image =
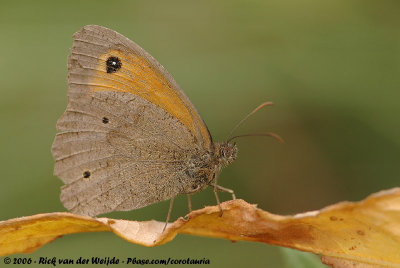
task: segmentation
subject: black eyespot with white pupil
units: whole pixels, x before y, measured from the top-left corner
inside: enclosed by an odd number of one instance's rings
[[[108,58],[106,62],[106,69],[107,73],[114,73],[118,71],[121,68],[122,64],[121,60],[117,57],[112,56]]]

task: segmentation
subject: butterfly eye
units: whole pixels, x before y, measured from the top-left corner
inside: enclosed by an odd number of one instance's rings
[[[106,69],[107,73],[114,73],[118,71],[121,67],[122,65],[121,60],[117,57],[112,56],[108,58],[106,62]]]

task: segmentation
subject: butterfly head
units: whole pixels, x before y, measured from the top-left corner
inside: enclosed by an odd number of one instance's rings
[[[221,167],[225,167],[230,164],[236,159],[237,155],[237,148],[236,143],[223,143],[218,145],[218,158],[219,164]]]

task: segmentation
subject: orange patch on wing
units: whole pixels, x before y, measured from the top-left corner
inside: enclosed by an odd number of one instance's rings
[[[93,91],[110,91],[128,92],[139,96],[160,107],[173,116],[178,119],[181,123],[187,127],[196,139],[200,134],[204,142],[204,146],[208,148],[211,142],[207,129],[201,119],[193,109],[180,98],[180,93],[176,91],[163,75],[145,59],[138,55],[128,55],[118,50],[112,50],[100,56],[95,78],[89,83],[93,85]],[[122,63],[121,69],[114,73],[109,73],[105,72],[106,68],[105,63],[110,56],[118,57]]]

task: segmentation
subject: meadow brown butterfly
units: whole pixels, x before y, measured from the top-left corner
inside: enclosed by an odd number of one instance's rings
[[[177,194],[191,194],[202,190],[212,184],[219,205],[217,190],[233,192],[216,184],[220,170],[235,160],[237,153],[237,146],[228,142],[222,143],[214,143],[206,125],[191,102],[169,73],[150,55],[135,43],[115,31],[97,25],[88,25],[73,35],[74,41],[68,60],[68,81],[69,87],[67,108],[57,123],[58,133],[52,147],[52,153],[55,159],[54,174],[64,182],[60,198],[65,207],[73,213],[92,216],[113,211],[123,211],[136,209],[171,198],[167,221],[168,222],[174,198]]]

